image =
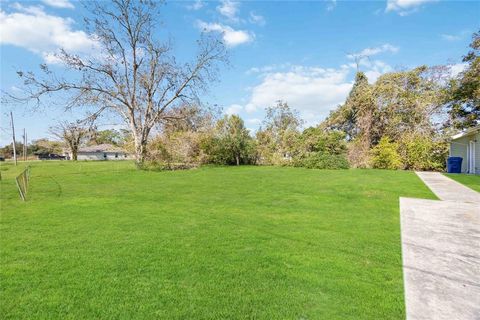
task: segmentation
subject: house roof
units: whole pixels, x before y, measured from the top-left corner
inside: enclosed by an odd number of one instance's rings
[[[115,146],[111,144],[102,144],[98,145],[95,145],[79,148],[78,152],[126,152],[122,148]]]
[[[454,140],[467,136],[474,134],[478,132],[480,132],[480,125],[473,127],[466,130],[462,132],[452,136],[451,139]]]

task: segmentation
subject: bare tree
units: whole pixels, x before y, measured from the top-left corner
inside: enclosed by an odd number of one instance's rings
[[[78,150],[81,144],[89,135],[91,131],[91,127],[85,125],[80,122],[75,122],[71,123],[67,122],[59,122],[56,126],[52,126],[49,130],[51,134],[62,140],[65,144],[70,150],[72,156],[72,160],[77,160]]]
[[[42,72],[40,76],[30,72],[17,72],[24,81],[26,96],[19,99],[35,100],[39,105],[44,97],[56,93],[67,92],[67,109],[77,106],[89,106],[93,108],[90,117],[94,118],[105,112],[110,112],[122,118],[129,126],[134,141],[137,166],[141,165],[145,159],[148,137],[154,126],[162,122],[176,120],[170,110],[181,105],[199,102],[198,96],[205,90],[210,82],[216,79],[219,64],[227,61],[227,55],[224,43],[217,38],[203,34],[198,42],[198,52],[193,63],[177,63],[169,41],[160,41],[159,21],[157,21],[159,5],[156,1],[114,0],[110,2],[100,1],[86,2],[92,18],[86,18],[87,31],[94,36],[98,47],[95,54],[84,58],[62,50],[56,57],[77,75],[67,78],[61,77],[52,72],[45,64],[41,66]]]

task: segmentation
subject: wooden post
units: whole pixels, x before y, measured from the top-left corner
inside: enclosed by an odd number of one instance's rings
[[[15,130],[14,126],[13,115],[12,111],[10,111],[11,121],[12,134],[13,146],[13,151],[15,166],[17,165],[16,145],[15,136]]]
[[[23,160],[25,163],[26,159],[26,132],[24,127],[23,134],[23,148],[22,152],[23,154]]]

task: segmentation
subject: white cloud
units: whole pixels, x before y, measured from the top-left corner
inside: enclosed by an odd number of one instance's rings
[[[443,34],[441,35],[442,39],[449,41],[458,41],[464,39],[468,34],[469,36],[470,32],[471,31],[465,30],[455,34]]]
[[[387,43],[382,45],[378,47],[372,47],[364,49],[361,51],[356,53],[350,54],[347,55],[347,58],[351,59],[369,57],[383,53],[388,52],[394,53],[398,52],[399,48]]]
[[[250,12],[250,14],[249,19],[250,23],[256,24],[260,26],[264,26],[266,23],[265,18],[263,16],[255,14],[254,12]]]
[[[254,34],[251,32],[243,30],[236,30],[228,26],[217,23],[207,23],[202,21],[198,21],[196,25],[205,32],[218,32],[222,33],[223,40],[227,46],[232,47],[242,44],[250,42],[254,39]]]
[[[458,35],[442,34],[441,37],[445,40],[450,41],[454,41],[461,40],[462,38],[462,37]]]
[[[346,80],[350,70],[348,67],[342,67],[338,69],[327,69],[315,67],[293,66],[287,71],[268,73],[264,75],[261,83],[253,88],[249,103],[245,107],[246,112],[253,112],[259,109],[274,105],[277,100],[284,100],[293,108],[299,110],[303,118],[307,120],[307,125],[312,125],[317,123],[324,118],[339,104],[343,103],[352,86],[351,82]]]
[[[246,123],[252,125],[257,125],[261,124],[262,120],[257,118],[250,118],[246,120]]]
[[[348,66],[353,69],[356,69],[358,64],[359,69],[365,69],[365,73],[371,83],[375,82],[379,76],[385,73],[393,71],[392,67],[386,63],[380,60],[371,60],[370,57],[384,53],[394,53],[398,52],[399,48],[387,43],[377,47],[372,47],[364,49],[359,52],[347,55],[347,58],[351,60],[355,60],[355,63],[349,63]]]
[[[187,9],[190,10],[195,10],[193,11],[200,10],[203,6],[204,8],[205,3],[201,0],[196,0],[191,4],[186,6]]]
[[[330,0],[327,5],[327,11],[333,11],[335,8],[337,4],[337,0]]]
[[[398,12],[399,15],[404,16],[414,12],[420,7],[424,4],[437,1],[438,0],[387,0],[387,5],[385,11],[388,12],[394,11]]]
[[[240,105],[236,104],[232,104],[225,110],[225,114],[230,115],[238,115],[243,109],[244,108]]]
[[[384,62],[379,60],[374,60],[376,61],[368,61],[364,64],[367,68],[366,72],[365,70],[365,75],[366,75],[370,83],[376,82],[377,78],[383,74],[394,71],[393,70],[391,66]]]
[[[73,9],[74,7],[74,6],[70,1],[66,0],[42,0],[43,3],[52,7],[60,8],[64,8]]]
[[[245,72],[247,75],[254,74],[262,74],[274,71],[284,70],[293,66],[289,63],[285,63],[283,64],[277,64],[267,65],[260,67],[253,67],[249,69]]]
[[[453,64],[448,66],[450,70],[450,76],[453,78],[457,77],[457,76],[467,68],[468,64],[466,63],[459,63],[457,64]]]
[[[217,7],[217,11],[222,15],[232,21],[237,22],[240,20],[237,16],[239,9],[239,3],[234,1],[227,0],[223,0],[219,6]]]
[[[47,14],[43,10],[43,8],[34,6],[24,7],[18,4],[14,7],[20,11],[9,13],[0,10],[0,44],[6,44],[21,47],[40,55],[48,62],[55,62],[53,57],[55,52],[62,48],[69,52],[79,54],[92,52],[97,44],[90,36],[83,31],[77,30],[73,30],[74,21],[71,19]]]
[[[245,105],[245,111],[248,113],[252,113],[256,111],[257,110],[257,106],[252,103],[249,103]]]

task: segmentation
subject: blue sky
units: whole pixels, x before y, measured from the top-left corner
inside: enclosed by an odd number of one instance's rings
[[[450,64],[454,73],[462,69],[461,57],[467,52],[471,34],[480,28],[480,1],[389,0],[385,1],[305,1],[299,2],[277,1],[220,2],[184,1],[169,2],[162,8],[162,18],[169,35],[174,39],[174,47],[180,59],[189,59],[195,52],[195,42],[202,30],[221,34],[230,49],[230,66],[221,69],[219,81],[211,86],[209,93],[204,98],[205,102],[222,106],[225,113],[236,113],[242,116],[248,128],[255,131],[263,117],[265,107],[273,105],[279,99],[285,100],[303,116],[309,125],[316,124],[345,99],[351,87],[355,69],[355,57],[369,57],[360,59],[360,68],[373,81],[382,73],[423,65]],[[62,47],[72,52],[87,53],[92,44],[89,35],[84,32],[81,18],[84,13],[80,3],[69,0],[22,1],[18,2],[1,0],[0,25],[1,90],[15,92],[20,85],[15,73],[17,69],[37,71],[40,63],[46,62],[58,72],[65,72],[51,54]],[[10,142],[9,124],[6,114],[13,108],[19,134],[26,126],[30,140],[48,136],[48,127],[58,119],[77,119],[83,111],[63,112],[59,107],[48,107],[35,111],[27,106],[2,105],[1,116],[0,146]],[[116,119],[103,120],[108,125],[121,125]]]

